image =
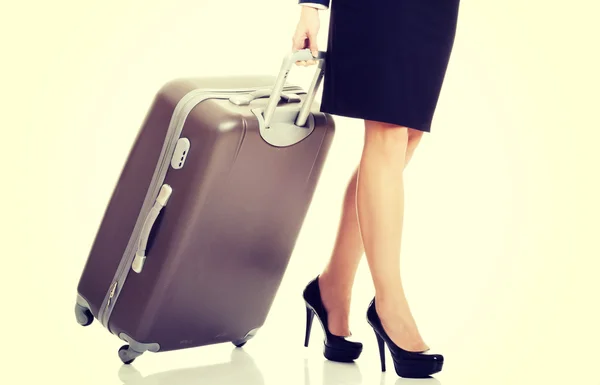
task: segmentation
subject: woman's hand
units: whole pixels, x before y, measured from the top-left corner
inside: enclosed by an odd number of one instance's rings
[[[309,48],[314,56],[318,56],[317,37],[320,25],[318,9],[308,6],[300,6],[302,7],[300,19],[293,37],[293,52],[308,48]],[[312,65],[317,62],[313,60],[301,61],[295,64],[305,66],[308,65]]]

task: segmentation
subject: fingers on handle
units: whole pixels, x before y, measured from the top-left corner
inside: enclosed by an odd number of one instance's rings
[[[319,53],[316,34],[309,32],[308,37],[309,41],[309,45],[308,47],[314,57],[318,57]],[[307,61],[308,65],[312,65],[316,64],[316,60],[311,60]]]
[[[298,33],[298,32],[292,36],[292,47],[294,51],[300,50],[304,48],[306,37],[307,36],[303,33]]]
[[[314,57],[317,57],[319,54],[316,34],[309,32],[307,33],[298,33],[293,36],[292,41],[292,45],[293,51],[298,51],[307,48],[309,48]],[[309,60],[307,61],[299,61],[294,64],[304,66],[313,65],[317,63],[316,60]],[[308,39],[308,44],[306,43]]]
[[[297,33],[293,36],[292,41],[292,52],[296,52],[305,48],[307,36],[303,33]],[[297,62],[294,64],[299,65],[305,65],[301,63],[303,62]]]

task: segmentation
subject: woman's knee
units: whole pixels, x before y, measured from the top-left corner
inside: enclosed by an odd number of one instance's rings
[[[365,141],[382,147],[382,151],[388,149],[393,151],[404,150],[405,152],[409,139],[409,128],[392,124],[373,121],[365,121],[365,127],[366,131],[365,136]]]

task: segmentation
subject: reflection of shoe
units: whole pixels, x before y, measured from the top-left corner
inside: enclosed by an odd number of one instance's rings
[[[367,320],[375,332],[379,348],[382,371],[385,371],[385,344],[387,344],[393,359],[395,370],[400,377],[413,378],[425,378],[441,371],[444,360],[444,356],[437,354],[425,354],[421,352],[413,352],[407,351],[397,346],[386,333],[383,327],[375,307],[375,299],[373,299],[368,308],[367,315]]]
[[[306,323],[305,346],[308,346],[312,326],[312,322],[315,314],[319,320],[325,334],[324,345],[324,355],[328,360],[340,362],[351,362],[355,360],[360,356],[363,347],[361,343],[346,340],[344,337],[333,335],[329,330],[328,326],[327,313],[322,302],[319,285],[317,277],[308,284],[303,293],[303,297],[306,303],[307,315]]]
[[[341,363],[329,361],[325,361],[323,364],[322,379],[322,384],[362,385],[363,383],[362,375],[359,367],[357,363]]]
[[[437,379],[433,377],[425,378],[414,379],[410,378],[405,378],[399,377],[396,381],[394,385],[441,385],[441,382]]]

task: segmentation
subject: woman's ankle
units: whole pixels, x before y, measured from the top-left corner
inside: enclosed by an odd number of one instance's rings
[[[375,307],[380,318],[388,320],[395,320],[395,322],[400,322],[407,328],[416,330],[417,326],[412,314],[410,307],[402,289],[397,289],[397,290],[385,292],[378,292],[375,297]]]
[[[328,290],[339,292],[348,292],[347,288],[352,286],[352,282],[346,282],[345,278],[335,271],[335,269],[326,269],[320,273],[319,278],[320,285],[324,285]]]
[[[419,332],[416,322],[413,317],[407,302],[403,294],[399,295],[395,294],[390,296],[382,295],[376,296],[375,303],[375,308],[385,330],[395,343],[406,350],[413,351],[423,351],[429,349]]]
[[[340,284],[340,280],[333,277],[327,272],[323,272],[319,277],[319,286],[321,294],[321,297],[327,309],[345,312],[349,312],[352,292],[351,285],[346,285]]]

